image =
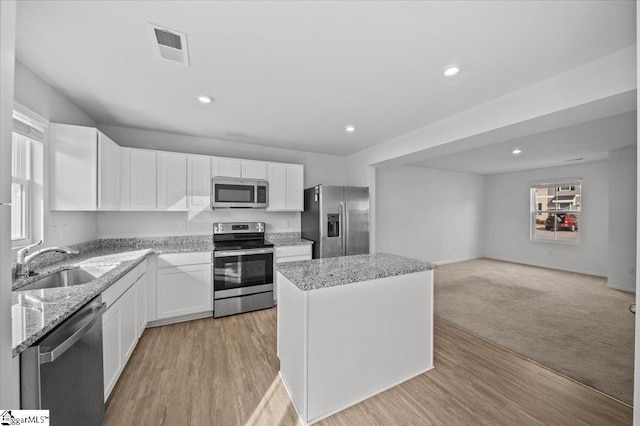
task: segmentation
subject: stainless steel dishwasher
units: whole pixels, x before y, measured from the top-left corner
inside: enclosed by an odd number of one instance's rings
[[[25,350],[21,355],[21,409],[50,409],[50,422],[51,426],[64,425],[74,425],[99,426],[103,423],[105,412],[103,376],[102,317],[106,306],[99,296],[92,300],[34,345]]]

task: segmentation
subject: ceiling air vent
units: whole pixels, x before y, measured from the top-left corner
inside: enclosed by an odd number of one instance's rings
[[[167,60],[176,63],[188,66],[189,64],[186,34],[181,32],[162,27],[151,23],[148,23],[149,32],[154,50],[159,58]]]

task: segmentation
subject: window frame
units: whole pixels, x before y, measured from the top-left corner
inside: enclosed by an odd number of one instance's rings
[[[582,195],[583,191],[581,178],[568,178],[549,181],[532,182],[530,186],[530,210],[529,220],[530,230],[530,240],[534,242],[543,243],[563,244],[576,245],[580,244],[582,237],[581,217],[583,212],[582,205]],[[553,215],[566,214],[573,215],[577,218],[578,226],[575,231],[577,238],[574,240],[559,240],[558,235],[557,222],[554,222],[553,239],[541,238],[536,237],[537,225],[536,219],[539,214]],[[546,188],[553,189],[555,193],[554,197],[560,196],[563,191],[577,191],[576,197],[578,198],[577,208],[571,209],[550,209],[547,202],[547,209],[537,210],[540,203],[537,199],[536,194],[539,188]]]
[[[25,226],[25,231],[23,237],[15,240],[11,234],[11,249],[15,250],[35,242],[44,231],[42,224],[44,212],[43,207],[43,201],[40,196],[44,197],[43,191],[34,191],[32,182],[34,178],[34,143],[39,145],[37,158],[41,157],[47,137],[47,130],[49,126],[48,120],[20,104],[15,102],[13,110],[13,119],[31,128],[29,136],[12,126],[12,138],[17,135],[28,140],[22,154],[21,176],[14,176],[13,169],[15,159],[12,143],[11,159],[12,163],[11,180],[12,184],[17,183],[23,186],[24,203],[22,220]],[[37,179],[39,185],[43,184],[42,179],[45,164],[41,164]],[[34,200],[37,195],[38,199]]]

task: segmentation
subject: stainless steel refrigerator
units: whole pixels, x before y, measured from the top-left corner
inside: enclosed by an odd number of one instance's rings
[[[369,253],[369,191],[368,187],[318,185],[304,190],[304,210],[301,223],[302,237],[313,241],[313,259]]]

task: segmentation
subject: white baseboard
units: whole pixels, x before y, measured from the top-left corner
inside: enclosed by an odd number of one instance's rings
[[[479,256],[475,257],[471,257],[448,260],[445,260],[433,262],[430,263],[432,263],[439,266],[439,265],[443,265],[448,264],[461,262],[479,259],[483,258],[483,256]]]
[[[311,425],[361,402],[411,379],[434,369],[434,365],[415,373],[411,374],[391,384],[369,394],[363,397],[347,403],[321,416],[315,418],[308,422],[305,422],[294,403],[286,381],[279,371],[279,375],[291,400],[295,410],[299,418],[301,425],[306,426]]]
[[[590,275],[600,277],[606,277],[606,274],[603,274],[596,271],[580,269],[581,268],[561,268],[547,265],[543,264],[531,263],[527,262],[517,259],[501,258],[499,257],[483,256],[483,258],[496,260],[519,264],[560,271],[577,273],[586,275]]]
[[[167,325],[182,322],[211,317],[213,316],[213,311],[209,311],[202,313],[185,315],[176,317],[157,320],[151,321],[148,322],[146,327],[148,328]]]
[[[621,286],[613,284],[609,282],[607,282],[607,288],[611,288],[612,289],[617,290],[634,293],[636,292],[636,288],[634,287]]]

